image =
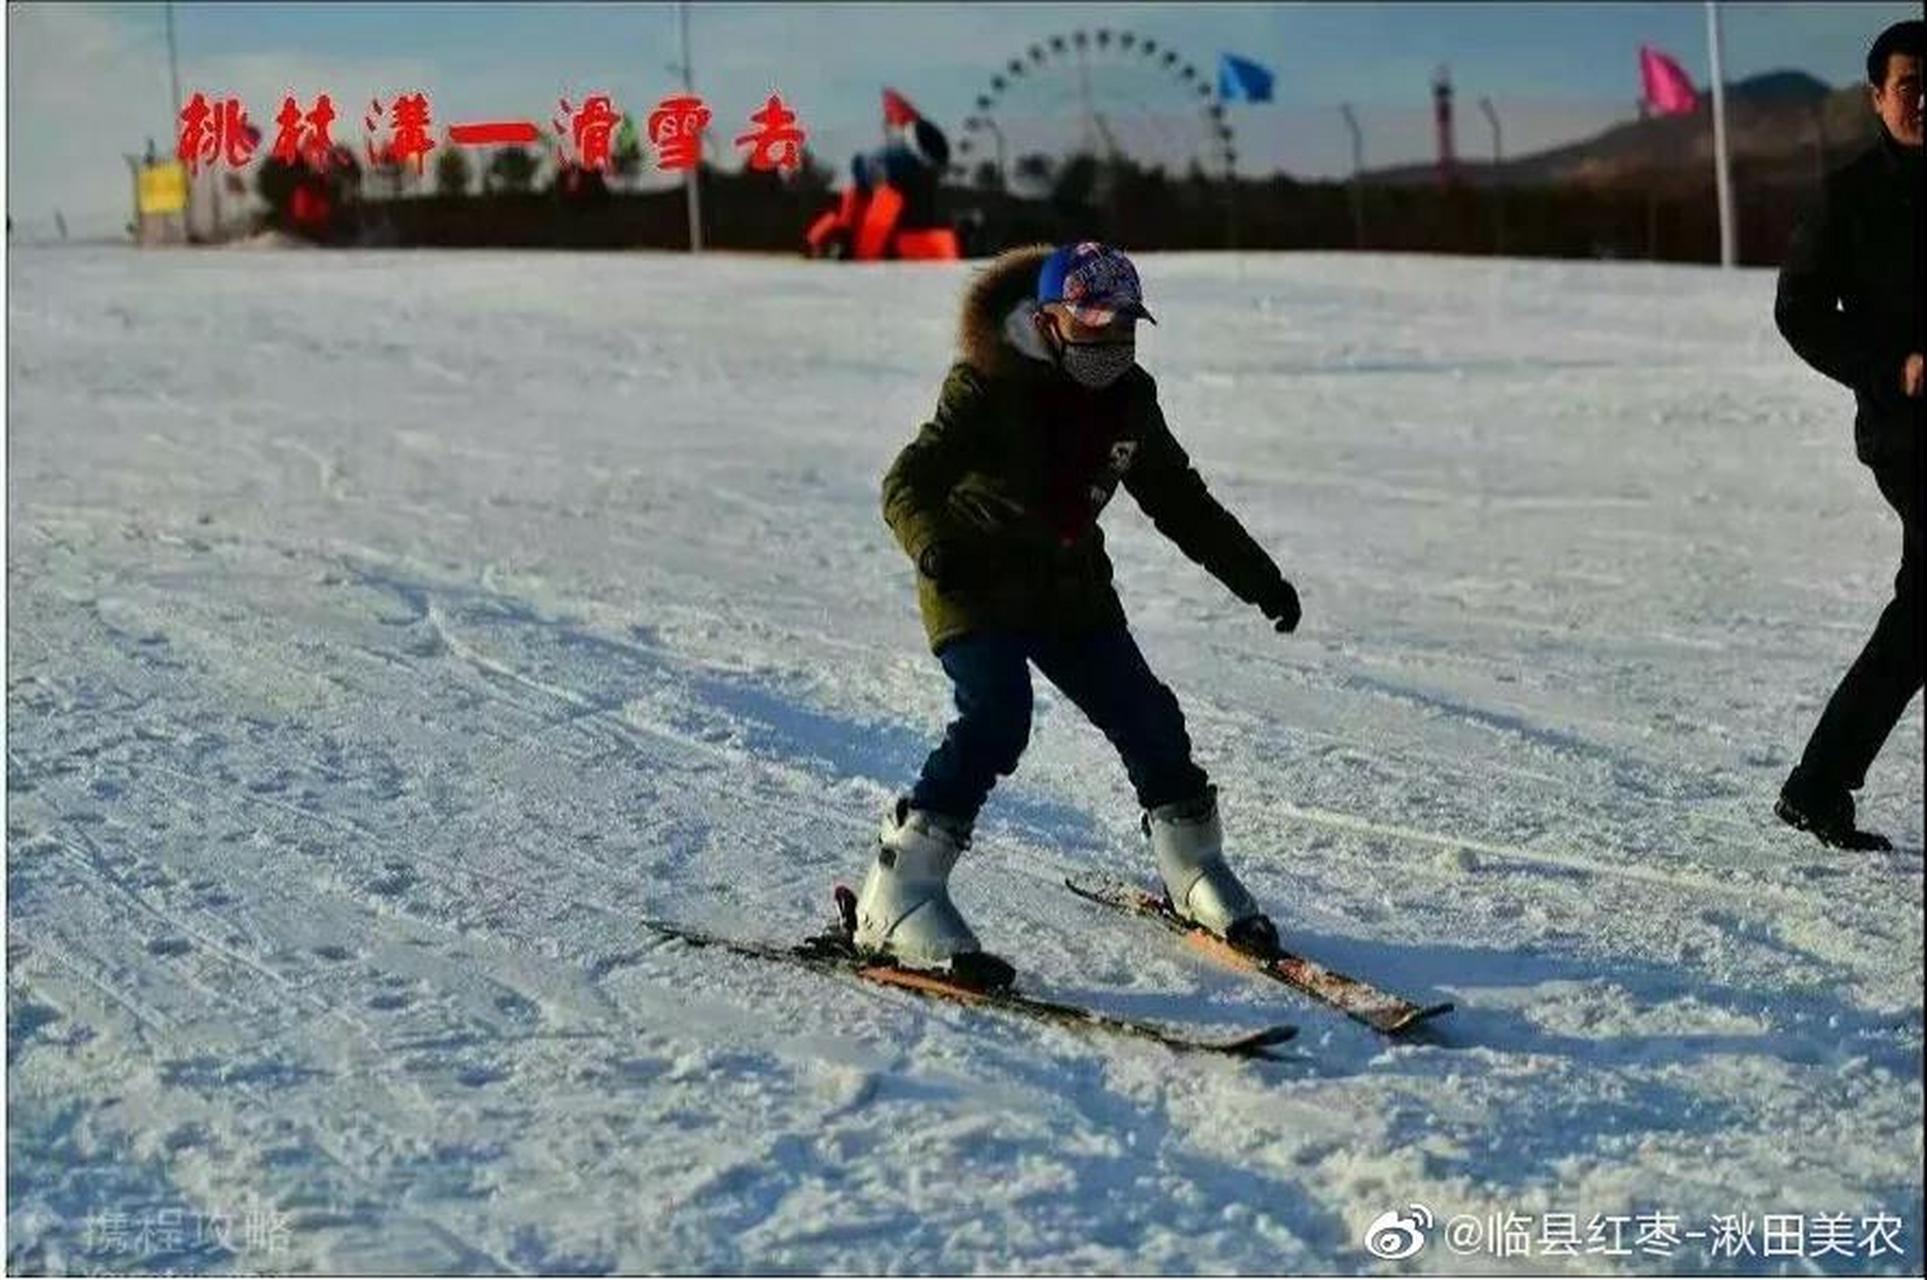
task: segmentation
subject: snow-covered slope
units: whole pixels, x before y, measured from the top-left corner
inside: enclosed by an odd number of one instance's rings
[[[1171,422],[1210,482],[1301,587],[1306,625],[1283,638],[1158,536],[1122,495],[1106,517],[1124,596],[1153,665],[1181,696],[1245,875],[1304,949],[1392,985],[1459,1003],[1434,1041],[1399,1046],[1096,913],[1055,886],[1067,871],[1148,875],[1126,782],[1105,741],[1044,685],[1025,767],[993,799],[956,889],[989,944],[1018,960],[1029,988],[1132,1014],[1229,1026],[1298,1021],[1297,1061],[1273,1066],[1184,1058],[655,942],[638,916],[787,940],[826,918],[832,882],[859,876],[877,815],[943,727],[949,691],[916,625],[910,569],[879,518],[877,479],[934,401],[966,265],[860,267],[747,259],[529,254],[198,254],[107,250],[16,252],[8,297],[8,1207],[10,1268],[774,1271],[1802,1270],[1800,1260],[1759,1256],[1766,1215],[1850,1215],[1854,1246],[1810,1264],[1841,1271],[1921,1268],[1922,778],[1918,701],[1862,794],[1863,817],[1901,846],[1889,856],[1835,854],[1772,823],[1771,795],[1888,593],[1901,535],[1851,450],[1848,396],[1801,366],[1771,330],[1769,273],[1323,255],[1147,256],[1141,263],[1159,324],[1141,339]],[[1416,1202],[1440,1225],[1417,1259],[1379,1263],[1361,1243],[1373,1218]],[[1531,1223],[1531,1258],[1451,1251],[1445,1220],[1501,1213]],[[1677,1214],[1672,1256],[1626,1225],[1626,1256],[1584,1252],[1587,1224]],[[1719,1213],[1752,1218],[1751,1257],[1727,1260],[1690,1235]],[[1577,1218],[1581,1257],[1544,1258],[1545,1221]],[[1880,1214],[1903,1218],[1895,1254],[1861,1239]]]

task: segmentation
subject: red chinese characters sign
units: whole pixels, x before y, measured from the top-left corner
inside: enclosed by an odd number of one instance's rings
[[[247,120],[245,105],[237,98],[225,98],[209,104],[203,94],[196,92],[180,112],[181,131],[177,146],[177,156],[191,173],[197,173],[203,163],[212,164],[224,160],[230,168],[244,167],[249,161],[261,135]]]
[[[289,164],[304,160],[317,167],[333,149],[330,130],[336,116],[330,95],[321,94],[312,109],[304,114],[293,96],[286,97],[276,117],[278,132],[272,154],[276,159]]]
[[[710,112],[699,97],[684,95],[663,99],[648,118],[648,137],[658,149],[658,166],[664,170],[683,170],[694,168],[700,161],[701,135],[710,118]]]
[[[192,174],[219,163],[238,169],[250,163],[261,138],[239,98],[208,99],[197,91],[181,110],[177,154]],[[412,161],[419,174],[429,153],[439,145],[433,137],[434,119],[427,94],[411,92],[384,103],[376,98],[363,118],[365,153],[371,163],[401,165]],[[667,172],[694,169],[701,161],[703,135],[713,115],[700,96],[681,94],[662,98],[647,118],[647,137],[656,151],[656,169]],[[270,155],[285,163],[305,162],[315,168],[340,161],[345,152],[335,146],[330,130],[338,117],[331,96],[322,93],[306,112],[292,93],[284,98],[274,119],[278,131]],[[611,162],[611,140],[627,119],[609,94],[588,96],[579,108],[561,98],[562,117],[551,120],[557,140],[566,139],[574,150],[567,163],[586,169],[605,170]],[[798,169],[806,134],[797,117],[775,93],[748,119],[755,128],[733,139],[752,171]],[[531,120],[503,120],[448,124],[446,142],[457,147],[530,144],[540,141],[542,132]]]
[[[586,100],[579,110],[573,109],[565,98],[559,102],[568,121],[566,128],[562,120],[553,121],[558,136],[567,135],[572,137],[575,150],[574,162],[585,169],[602,170],[610,164],[612,138],[622,119],[608,95],[594,95]]]
[[[389,107],[389,133],[387,141],[378,148],[371,139],[384,112],[379,100],[371,101],[371,113],[363,118],[364,127],[370,136],[366,151],[371,163],[401,165],[413,160],[418,174],[423,171],[424,156],[437,145],[430,136],[431,114],[426,94],[415,93],[400,96]]]
[[[777,95],[771,94],[763,109],[749,118],[761,128],[734,139],[738,147],[748,145],[754,148],[746,164],[751,170],[794,169],[799,165],[799,151],[804,138],[803,131],[795,126],[796,116],[786,109]]]

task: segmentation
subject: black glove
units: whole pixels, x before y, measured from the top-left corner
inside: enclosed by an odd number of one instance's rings
[[[971,586],[989,576],[990,569],[980,548],[966,543],[940,541],[927,544],[917,559],[918,572],[933,583],[941,594],[949,594],[961,588]]]
[[[1261,610],[1266,618],[1274,621],[1276,631],[1283,633],[1294,632],[1301,618],[1301,607],[1297,593],[1289,582],[1281,578],[1272,591],[1260,605]]]

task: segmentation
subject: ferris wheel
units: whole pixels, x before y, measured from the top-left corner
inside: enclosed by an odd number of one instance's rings
[[[986,182],[994,172],[997,184],[1014,189],[1043,182],[1033,156],[1055,159],[1081,154],[1182,174],[1194,167],[1213,176],[1231,177],[1237,158],[1234,133],[1209,77],[1180,52],[1135,31],[1099,28],[1077,30],[1036,41],[992,74],[963,124],[950,171],[954,180]]]

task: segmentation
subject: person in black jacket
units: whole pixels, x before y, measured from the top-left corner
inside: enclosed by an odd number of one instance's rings
[[[1867,770],[1923,682],[1921,549],[1923,340],[1921,283],[1922,61],[1927,25],[1915,20],[1892,25],[1874,41],[1867,64],[1873,106],[1883,127],[1877,144],[1827,177],[1819,204],[1797,228],[1778,282],[1775,323],[1795,351],[1816,370],[1854,390],[1856,452],[1903,523],[1903,555],[1893,595],[1865,646],[1836,689],[1780,794],[1775,814],[1783,821],[1842,849],[1886,849],[1886,838],[1857,828],[1852,793],[1863,785]]]

